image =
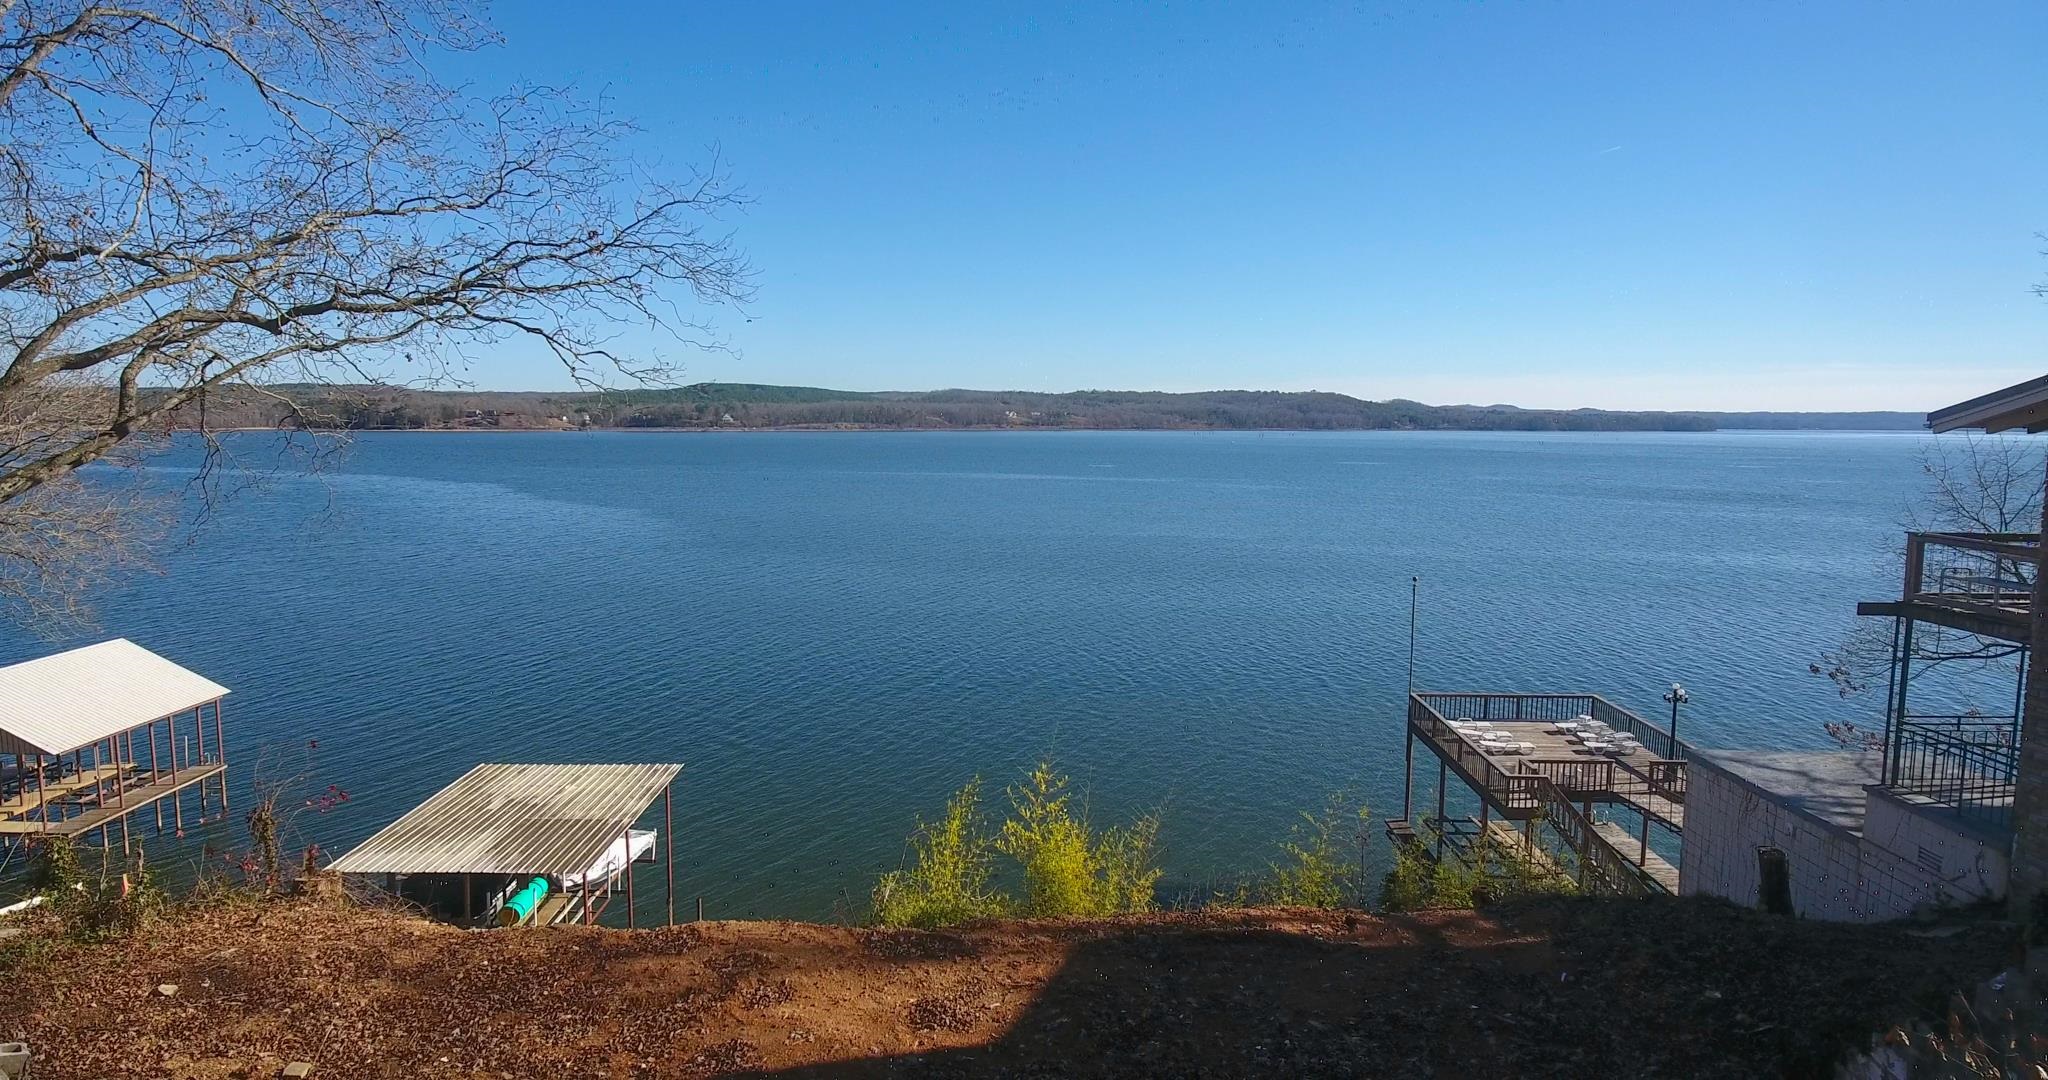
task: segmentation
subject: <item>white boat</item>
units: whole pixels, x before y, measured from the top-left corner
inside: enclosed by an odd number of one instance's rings
[[[631,862],[644,859],[650,862],[657,837],[657,830],[631,830],[627,837],[613,841],[596,862],[579,874],[562,875],[558,884],[564,890],[582,888],[586,882],[596,885],[604,883],[627,867]]]

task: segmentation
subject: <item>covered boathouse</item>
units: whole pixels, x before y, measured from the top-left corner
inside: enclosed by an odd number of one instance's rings
[[[117,831],[124,852],[130,845],[130,818],[151,809],[159,834],[165,826],[167,807],[173,828],[184,828],[186,792],[197,795],[196,823],[227,810],[226,762],[220,703],[230,690],[125,639],[116,639],[0,668],[0,847],[17,846],[44,837],[76,838],[97,831],[104,847]]]
[[[480,764],[328,866],[340,875],[379,878],[385,891],[422,906],[429,914],[466,926],[501,926],[597,923],[618,891],[625,892],[626,925],[636,926],[633,865],[654,860],[659,845],[666,883],[666,915],[674,923],[673,786],[682,764]],[[662,805],[662,828],[658,830],[636,828],[658,800]]]

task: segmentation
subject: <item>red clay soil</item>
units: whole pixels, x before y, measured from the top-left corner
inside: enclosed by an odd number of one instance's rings
[[[765,922],[717,922],[638,932],[573,928],[472,932],[321,900],[191,911],[135,942],[31,948],[17,938],[0,951],[0,1037],[32,1044],[35,1079],[274,1077],[292,1059],[317,1062],[316,1077],[538,1077],[1201,1076],[1738,1077],[1823,1075],[1836,1052],[1899,1013],[1937,1007],[1949,988],[1970,986],[2002,965],[2011,931],[1991,922],[1946,926],[1939,937],[1900,928],[1857,928],[1775,919],[1716,903],[1559,901],[1498,911],[1389,917],[1298,911],[1188,913],[1089,921],[1008,922],[939,933]]]

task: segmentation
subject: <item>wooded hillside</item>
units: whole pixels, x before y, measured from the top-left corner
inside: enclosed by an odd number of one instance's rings
[[[673,389],[583,393],[427,391],[382,387],[295,387],[287,395],[298,407],[296,412],[273,397],[233,391],[215,392],[206,403],[206,422],[213,427],[307,426],[364,429],[501,428],[850,428],[905,429],[989,428],[1327,430],[1705,431],[1723,427],[1816,428],[1917,428],[1916,413],[1813,414],[1644,412],[1531,410],[1502,405],[1431,406],[1407,400],[1369,401],[1335,393],[1226,390],[1191,393],[1089,390],[1061,394],[953,389],[923,392],[872,392],[734,383],[702,383]]]

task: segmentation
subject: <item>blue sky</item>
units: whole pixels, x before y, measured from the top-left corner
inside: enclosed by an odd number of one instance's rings
[[[753,203],[731,222],[759,274],[749,310],[713,315],[735,352],[682,358],[695,378],[873,388],[1272,388],[1536,406],[1931,409],[2048,370],[2048,304],[2031,291],[2047,279],[2046,4],[1614,4],[870,5],[521,3],[494,9],[507,44],[453,68],[481,90],[516,81],[569,83],[641,124],[636,153],[668,168],[704,161],[712,146]],[[476,384],[507,389],[566,385],[545,357],[508,351],[471,369]]]

